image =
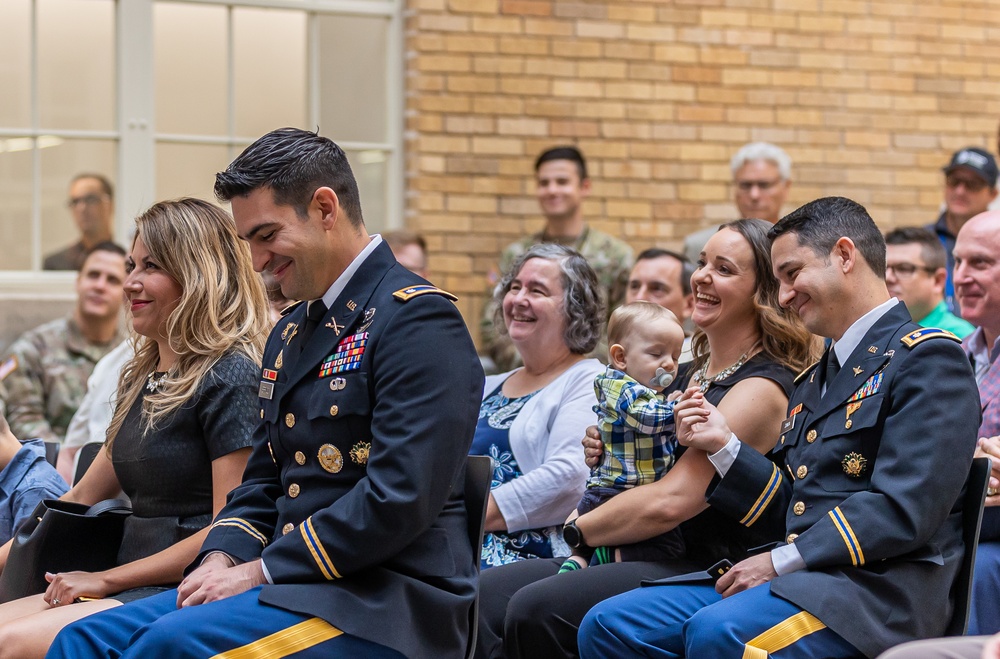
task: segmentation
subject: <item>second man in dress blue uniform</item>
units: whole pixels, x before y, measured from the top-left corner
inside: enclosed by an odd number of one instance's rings
[[[388,246],[365,232],[355,180],[342,150],[328,139],[297,129],[280,129],[255,142],[217,177],[216,194],[231,201],[240,236],[249,242],[256,269],[272,271],[286,297],[305,300],[278,322],[267,344],[259,389],[260,419],[245,477],[211,528],[196,565],[178,589],[85,620],[58,637],[50,656],[77,658],[123,652],[125,657],[206,657],[233,650],[250,657],[267,650],[269,657],[461,657],[466,651],[470,610],[476,594],[477,558],[470,544],[462,492],[464,465],[475,427],[484,378],[464,321],[449,296],[397,264]]]
[[[785,539],[775,548],[742,561],[711,585],[678,585],[644,588],[606,601],[590,612],[579,630],[582,657],[637,655],[659,657],[870,657],[899,642],[942,634],[954,611],[951,590],[963,555],[960,496],[972,462],[980,416],[974,376],[956,337],[942,330],[918,328],[903,305],[888,295],[885,284],[885,247],[880,233],[863,207],[842,197],[813,201],[782,219],[771,231],[773,264],[781,286],[781,304],[795,309],[812,332],[835,340],[819,364],[801,374],[789,402],[789,411],[769,459],[741,444],[718,411],[696,394],[676,407],[680,442],[707,451],[719,475],[707,492],[707,502],[748,526],[766,529]]]

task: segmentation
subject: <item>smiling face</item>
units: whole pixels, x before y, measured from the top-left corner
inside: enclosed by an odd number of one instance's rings
[[[508,333],[515,346],[532,344],[536,347],[565,345],[564,335],[567,324],[564,307],[564,290],[560,266],[556,261],[541,258],[531,258],[525,262],[511,283],[510,288],[504,297],[502,305],[504,320]]]
[[[590,192],[590,179],[581,180],[577,164],[569,160],[550,160],[541,164],[536,173],[536,195],[542,212],[548,220],[561,220],[574,217],[579,212],[582,201]]]
[[[678,362],[685,337],[682,328],[678,323],[663,319],[650,323],[636,323],[627,337],[619,344],[612,345],[609,351],[612,365],[625,373],[638,382],[659,392],[664,388],[653,385],[652,381],[659,367],[676,376]]]
[[[160,266],[158,262],[149,254],[141,238],[137,235],[126,263],[127,276],[124,284],[125,296],[129,305],[134,330],[139,334],[159,342],[167,342],[166,324],[172,312],[177,308],[182,292],[180,284]]]
[[[824,257],[818,254],[811,248],[800,244],[795,233],[784,233],[772,243],[772,259],[775,275],[779,282],[779,302],[782,307],[794,310],[812,333],[825,337],[838,338],[851,323],[844,324],[842,300],[847,299],[846,280],[841,269],[837,267],[837,260],[830,255]]]
[[[1000,212],[988,212],[971,219],[959,232],[954,250],[955,266],[953,277],[956,296],[960,305],[962,318],[985,329],[990,346],[1000,334]]]
[[[116,317],[120,311],[123,299],[123,284],[125,277],[125,259],[119,254],[110,251],[98,250],[91,253],[86,259],[78,275],[76,282],[77,306],[81,319],[85,321],[91,319],[99,321]]]
[[[310,300],[320,298],[339,274],[336,264],[327,256],[326,246],[329,240],[314,199],[308,209],[308,217],[300,217],[293,206],[276,204],[271,189],[259,188],[245,196],[232,198],[232,211],[239,235],[249,243],[255,271],[270,271],[285,297],[294,300]]]
[[[744,237],[733,229],[722,229],[713,235],[706,244],[691,281],[694,295],[694,308],[691,318],[697,326],[706,331],[716,324],[731,326],[744,323],[756,323],[756,314],[753,300],[756,284],[756,278],[752,249]]]
[[[626,293],[626,303],[638,301],[648,301],[670,310],[682,321],[691,314],[692,296],[684,294],[681,279],[683,270],[681,262],[670,256],[662,256],[654,258],[637,260],[630,273]]]

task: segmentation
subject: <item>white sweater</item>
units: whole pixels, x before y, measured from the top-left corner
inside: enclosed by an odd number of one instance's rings
[[[581,441],[588,426],[596,424],[594,378],[605,368],[597,359],[585,359],[575,364],[531,398],[520,411],[509,430],[510,447],[523,475],[492,490],[492,494],[510,532],[562,524],[581,499],[590,471],[585,463]],[[515,371],[486,377],[484,397],[491,393]]]

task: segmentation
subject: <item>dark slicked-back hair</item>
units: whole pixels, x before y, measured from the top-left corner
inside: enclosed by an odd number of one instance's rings
[[[851,239],[869,267],[879,278],[884,279],[886,268],[886,255],[885,240],[866,209],[855,201],[842,197],[826,197],[809,202],[779,220],[767,234],[771,242],[785,234],[795,234],[799,244],[811,248],[814,253],[823,258],[828,258],[836,242],[843,236]]]
[[[885,235],[886,245],[897,245],[918,244],[921,249],[921,257],[924,261],[925,266],[934,270],[947,267],[947,255],[944,247],[936,235],[923,227],[911,226],[893,229]]]
[[[340,205],[354,226],[361,226],[363,222],[360,199],[356,181],[344,151],[332,141],[315,133],[294,128],[281,128],[264,135],[244,150],[225,170],[216,175],[215,194],[222,201],[230,201],[235,197],[244,197],[261,188],[270,188],[276,204],[292,206],[300,217],[304,218],[315,190],[321,187],[329,187],[336,193]]]
[[[585,159],[579,149],[573,146],[560,146],[546,150],[539,155],[535,162],[535,171],[537,172],[543,163],[556,160],[566,160],[575,163],[577,167],[580,180],[582,181],[588,178],[587,168]]]
[[[687,257],[671,250],[653,247],[643,251],[635,258],[635,263],[644,260],[652,260],[665,257],[673,258],[681,264],[681,287],[684,295],[689,295],[692,293],[691,282],[691,277],[695,271],[695,267]]]

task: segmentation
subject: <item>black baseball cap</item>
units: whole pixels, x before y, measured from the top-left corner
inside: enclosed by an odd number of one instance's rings
[[[985,181],[989,187],[996,187],[999,172],[996,161],[991,153],[976,147],[966,147],[954,153],[949,164],[943,171],[948,174],[960,167],[968,168]]]

